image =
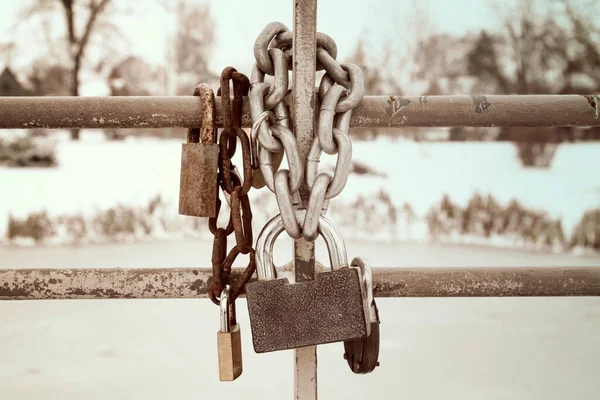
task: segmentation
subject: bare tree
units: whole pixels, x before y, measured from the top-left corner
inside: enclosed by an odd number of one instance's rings
[[[24,10],[24,18],[30,18],[36,15],[54,13],[60,10],[64,18],[65,28],[65,35],[66,55],[69,61],[70,79],[70,94],[77,97],[80,93],[80,74],[87,50],[91,42],[92,37],[98,32],[100,27],[105,27],[109,25],[104,20],[112,0],[34,0]],[[72,139],[79,140],[79,130],[75,129],[71,131]],[[50,44],[49,49],[53,49]]]
[[[180,1],[176,10],[177,16],[177,30],[175,40],[175,48],[174,61],[177,78],[176,93],[189,95],[195,84],[213,79],[217,76],[209,71],[208,63],[214,40],[215,25],[208,5],[204,3],[192,3]]]
[[[473,91],[504,94],[588,94],[600,91],[600,29],[595,17],[599,10],[598,3],[569,0],[556,0],[540,3],[535,0],[519,0],[513,9],[504,5],[495,11],[503,19],[503,28],[499,33],[481,32],[464,58],[468,74],[477,80]],[[497,139],[516,142],[519,157],[525,166],[546,167],[550,165],[557,147],[563,141],[594,139],[597,135],[593,132],[583,132],[577,128],[502,128]]]

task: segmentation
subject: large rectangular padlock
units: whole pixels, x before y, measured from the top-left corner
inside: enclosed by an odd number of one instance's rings
[[[193,128],[188,129],[187,143],[182,143],[179,202],[179,214],[198,217],[215,217],[217,212],[217,202],[218,158],[219,148],[215,142],[216,134],[214,119],[214,92],[205,84],[200,84],[195,88],[194,95],[200,96],[203,116],[201,129]]]
[[[279,215],[269,221],[260,233],[256,247],[256,262],[258,281],[246,285],[246,293],[254,348],[257,353],[261,353],[358,339],[368,337],[370,328],[369,313],[365,291],[361,289],[362,279],[360,270],[348,267],[347,256],[343,238],[328,219],[324,216],[320,216],[319,231],[327,245],[333,271],[319,273],[314,280],[290,284],[286,278],[276,279],[272,259],[272,252],[275,240],[284,229],[281,216]]]

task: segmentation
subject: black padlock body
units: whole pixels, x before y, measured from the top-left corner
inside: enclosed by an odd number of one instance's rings
[[[357,374],[366,374],[372,372],[379,364],[378,360],[380,344],[380,324],[380,321],[371,322],[370,333],[368,337],[361,339],[343,342],[345,351],[344,356],[351,370]]]
[[[285,279],[279,279],[255,282],[246,285],[247,301],[255,352],[260,353],[359,339],[367,336],[368,315],[365,315],[361,293],[360,272],[352,267],[338,270],[318,273],[315,280],[291,284]]]

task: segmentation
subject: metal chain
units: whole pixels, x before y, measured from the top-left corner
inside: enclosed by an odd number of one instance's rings
[[[239,254],[249,254],[249,261],[243,273],[231,287],[229,295],[232,305],[254,273],[255,269],[255,252],[253,248],[252,213],[248,193],[251,187],[253,179],[252,156],[252,149],[248,136],[241,128],[243,96],[248,94],[249,84],[248,78],[232,67],[228,67],[223,70],[221,77],[220,87],[217,93],[221,96],[224,129],[219,138],[219,162],[218,185],[224,193],[229,195],[230,212],[228,226],[224,228],[217,228],[217,220],[221,204],[221,200],[217,197],[217,217],[209,218],[209,230],[214,234],[212,260],[213,277],[209,290],[209,296],[214,304],[219,304],[220,295],[229,280],[233,263]],[[241,142],[243,166],[243,182],[239,177],[231,160],[235,153],[238,138]],[[227,237],[234,232],[236,243],[227,254]],[[229,85],[231,80],[233,84],[234,99],[231,103]]]
[[[250,108],[252,121],[253,155],[253,165],[255,169],[259,166],[265,185],[275,194],[286,232],[294,239],[302,237],[309,241],[316,240],[320,213],[327,209],[328,200],[340,194],[345,186],[351,168],[352,144],[348,133],[352,111],[360,102],[364,94],[364,78],[361,68],[351,63],[341,64],[337,63],[337,44],[327,35],[317,32],[317,72],[324,68],[325,72],[319,86],[319,97],[321,101],[317,133],[307,156],[304,172],[296,140],[288,125],[282,126],[279,119],[284,113],[286,122],[289,114],[285,100],[288,91],[288,71],[294,66],[291,55],[293,34],[283,23],[273,22],[266,26],[255,41],[254,48],[256,63],[253,70],[250,94]],[[300,206],[299,189],[304,174],[310,193],[309,200],[302,225],[295,210]],[[337,153],[337,161],[333,176],[323,172],[319,173],[318,166],[322,152],[332,155]],[[284,152],[290,169],[278,169]],[[274,85],[264,83],[265,74],[273,75]]]

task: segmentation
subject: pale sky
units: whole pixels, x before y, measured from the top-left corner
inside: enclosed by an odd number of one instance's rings
[[[391,38],[401,48],[414,39],[415,21],[415,4],[427,8],[430,21],[423,29],[431,33],[444,32],[458,34],[485,29],[497,29],[499,22],[491,8],[489,0],[411,0],[363,0],[359,1],[319,0],[318,5],[318,16],[317,29],[333,37],[338,46],[340,59],[344,59],[352,52],[359,36],[366,37],[374,56],[380,54],[377,50],[382,43],[381,38]],[[216,41],[209,66],[218,74],[224,66],[231,65],[248,74],[253,62],[253,44],[256,37],[265,25],[272,21],[280,21],[293,30],[292,0],[208,0],[216,23]],[[124,36],[121,45],[123,54],[115,54],[115,60],[132,53],[158,64],[164,64],[168,48],[167,43],[175,28],[175,17],[167,13],[155,0],[144,0],[130,4],[144,4],[134,15],[121,16],[116,22]],[[0,1],[0,43],[15,39],[18,45],[12,60],[14,68],[25,67],[36,53],[35,47],[44,45],[39,43],[42,36],[29,25],[16,30],[12,28],[18,12],[28,0],[20,2]],[[53,22],[62,30],[62,14]]]

